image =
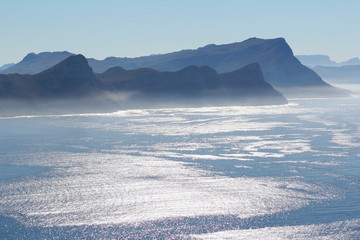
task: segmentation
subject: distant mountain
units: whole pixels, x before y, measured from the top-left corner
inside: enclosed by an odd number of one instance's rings
[[[46,99],[53,98],[75,97],[84,96],[97,88],[96,79],[84,56],[80,55],[73,55],[49,69],[37,74],[33,75],[7,74],[0,74],[0,98],[5,99],[29,99],[27,100],[46,98]]]
[[[177,52],[136,58],[118,58],[112,57],[101,61],[92,59],[89,59],[89,63],[95,72],[102,72],[111,67],[116,66],[120,66],[126,69],[142,68],[146,67],[164,71],[175,71],[191,65],[201,66],[205,65],[215,69],[219,72],[226,72],[233,71],[254,62],[259,63],[264,74],[266,80],[275,87],[318,86],[327,85],[314,72],[301,64],[294,56],[291,49],[283,38],[267,40],[255,38],[252,38],[242,42],[222,45],[210,45],[194,50],[185,50]]]
[[[302,97],[305,95],[312,97],[337,96],[344,96],[344,93],[324,82],[314,71],[303,65],[300,62],[293,54],[291,49],[283,38],[272,39],[268,40],[255,38],[251,38],[245,41],[231,44],[217,45],[213,44],[193,50],[184,50],[177,52],[133,58],[120,58],[112,57],[102,60],[88,59],[89,65],[93,68],[94,72],[101,73],[112,67],[120,66],[126,69],[151,68],[160,71],[177,71],[192,65],[197,66],[208,66],[221,73],[234,71],[252,63],[259,63],[263,72],[265,80],[283,93],[289,96],[298,96]],[[27,72],[34,71],[40,67],[44,68],[44,62],[39,60],[41,54],[35,55],[30,55],[18,64],[17,64],[4,72],[14,72],[16,67],[22,64],[23,69],[28,68]],[[45,61],[49,65],[55,62],[54,58],[50,61]],[[46,54],[50,59],[51,54],[47,53]],[[72,53],[65,52],[69,55]],[[29,66],[37,66],[36,68]],[[302,90],[295,90],[300,88]]]
[[[74,54],[66,51],[63,52],[45,52],[37,54],[31,53],[25,56],[23,60],[16,64],[8,68],[1,72],[3,74],[17,73],[22,74],[35,74],[43,71],[53,66]]]
[[[326,55],[296,55],[300,62],[306,66],[312,67],[319,66],[341,66],[356,65],[360,65],[360,59],[358,58],[353,58],[343,62],[338,63],[330,59],[330,57]]]
[[[322,78],[331,82],[336,83],[355,83],[360,84],[360,65],[350,65],[346,66],[337,66],[333,67],[325,66],[317,66],[313,68]]]
[[[322,78],[327,81],[334,84],[339,83],[356,83],[360,84],[360,58],[353,58],[343,62],[338,63],[331,60],[329,56],[323,55],[299,55],[295,57],[297,57],[303,64],[308,66],[316,72]]]
[[[318,65],[327,66],[336,66],[337,64],[335,61],[331,60],[329,56],[325,55],[296,55],[296,56],[303,65],[311,67],[314,67]]]
[[[68,103],[67,108],[74,108],[74,104],[68,100],[88,99],[75,109],[90,109],[100,106],[102,110],[112,106],[125,108],[142,107],[175,106],[187,106],[240,105],[258,105],[283,104],[287,102],[285,98],[265,81],[259,64],[252,64],[231,73],[218,74],[215,70],[205,66],[201,67],[191,66],[175,72],[162,72],[151,69],[125,70],[117,66],[101,74],[95,75],[83,55],[73,55],[51,68],[35,75],[7,74],[0,74],[0,107],[9,100],[14,101],[22,101],[28,103],[34,102],[43,104],[51,100]]]
[[[360,59],[357,57],[353,58],[352,58],[346,61],[340,63],[341,66],[356,65],[360,65]]]
[[[219,74],[212,68],[205,66],[190,66],[178,71],[172,72],[163,72],[147,68],[132,70],[126,70],[120,67],[114,67],[101,74],[97,74],[97,77],[105,88],[112,91],[124,91],[132,93],[131,99],[131,103],[138,102],[155,104],[160,106],[183,105],[203,105],[201,106],[232,104],[248,105],[281,104],[286,103],[285,98],[270,85],[264,81],[263,75],[259,64],[250,64],[238,70],[227,73]]]
[[[110,67],[116,66],[120,66],[126,69],[141,68],[151,68],[163,71],[176,71],[190,65],[201,66],[205,65],[215,69],[219,72],[230,72],[255,62],[259,63],[263,72],[265,80],[277,89],[289,96],[312,97],[345,96],[346,94],[340,90],[333,87],[323,81],[314,71],[303,65],[300,62],[293,54],[291,49],[283,38],[266,40],[256,38],[252,38],[242,42],[222,45],[210,45],[194,50],[183,50],[178,52],[135,58],[118,58],[112,57],[101,61],[93,59],[89,59],[89,63],[96,72],[101,72]]]
[[[10,63],[8,64],[4,64],[4,65],[0,67],[0,73],[5,70],[13,66],[14,65],[16,65],[14,63]]]

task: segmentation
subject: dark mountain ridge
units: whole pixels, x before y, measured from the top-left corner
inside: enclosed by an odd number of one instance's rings
[[[13,73],[26,74],[36,74],[50,68],[74,54],[66,51],[61,51],[63,52],[43,52],[38,54],[32,53],[27,54],[20,62],[8,68],[1,72],[1,74],[9,74]]]
[[[118,67],[110,69],[104,73],[95,75],[89,66],[85,57],[81,55],[73,55],[53,67],[40,73],[32,75],[8,74],[0,74],[0,107],[4,107],[4,103],[10,100],[26,102],[28,105],[32,103],[42,104],[53,101],[67,101],[65,108],[72,109],[75,101],[81,100],[82,104],[75,109],[94,109],[95,107],[105,109],[111,107],[120,108],[147,107],[170,106],[202,106],[225,105],[256,105],[283,104],[287,102],[283,96],[264,81],[260,66],[256,64],[252,64],[231,73],[218,74],[215,70],[205,66],[200,67],[190,66],[175,72],[163,72],[147,68],[132,70],[128,70]]]
[[[31,75],[27,74],[23,75],[19,74],[0,74],[0,98],[28,99],[45,98],[69,97],[71,96],[75,97],[87,94],[95,88],[96,84],[96,79],[84,56],[80,55],[73,55],[49,69],[37,74]]]
[[[185,103],[185,102],[194,104],[193,99],[197,101],[201,100],[201,105],[226,105],[233,104],[245,105],[249,104],[253,105],[276,104],[287,103],[281,94],[274,89],[271,85],[265,82],[259,64],[254,63],[246,66],[238,70],[228,73],[218,74],[216,70],[206,66],[190,66],[178,71],[172,72],[163,72],[147,68],[132,70],[128,70],[118,67],[112,68],[101,74],[97,74],[97,77],[105,88],[114,91],[125,91],[134,92],[131,97],[132,101],[138,101],[146,99],[151,99],[157,101],[157,104],[164,100],[161,105],[170,101]]]
[[[252,38],[245,41],[236,43],[220,45],[210,45],[193,50],[183,50],[178,52],[135,58],[116,58],[112,57],[100,61],[93,59],[89,59],[89,63],[93,68],[95,72],[102,72],[111,67],[116,66],[120,66],[126,69],[141,68],[151,68],[163,71],[175,71],[191,65],[201,66],[205,65],[215,69],[219,72],[230,72],[255,62],[259,63],[263,72],[265,80],[277,88],[298,87],[310,87],[314,86],[319,87],[323,86],[329,88],[329,85],[322,80],[314,71],[304,66],[295,58],[291,49],[283,38],[267,40],[255,38]]]
[[[304,92],[313,92],[315,97],[334,96],[344,96],[344,93],[333,87],[322,80],[320,76],[310,69],[301,64],[299,60],[294,56],[292,50],[283,38],[267,39],[251,38],[242,42],[219,45],[211,44],[197,49],[180,51],[171,53],[146,56],[134,58],[124,58],[110,57],[103,60],[88,59],[89,65],[93,68],[94,72],[101,73],[112,67],[120,66],[126,69],[151,68],[160,71],[177,71],[192,65],[197,66],[208,66],[221,73],[234,71],[251,63],[259,63],[263,72],[265,81],[286,94],[291,93],[302,97]],[[13,71],[22,64],[24,69],[31,63],[25,63],[33,57],[32,65],[42,65],[41,61],[37,60],[31,55],[26,58],[22,61],[6,71]],[[301,91],[293,90],[300,87]],[[31,73],[28,71],[22,71],[22,73]],[[33,71],[37,68],[31,67]]]

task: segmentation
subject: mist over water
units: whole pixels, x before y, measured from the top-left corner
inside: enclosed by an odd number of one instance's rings
[[[146,109],[128,110],[109,113],[51,115],[45,116],[35,115],[0,118],[0,216],[0,235],[7,239],[120,239],[339,239],[356,239],[360,238],[360,114],[360,98],[339,99],[291,100],[288,105],[260,106]]]

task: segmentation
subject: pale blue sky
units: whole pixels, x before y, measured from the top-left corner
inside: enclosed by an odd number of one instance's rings
[[[86,56],[101,59],[109,56],[130,57],[175,51],[200,47],[211,43],[220,44],[242,41],[250,37],[269,38],[284,37],[292,48],[295,54],[327,54],[337,61],[360,56],[360,31],[358,26],[360,22],[360,0],[218,0],[0,0],[0,65],[11,62],[19,62],[28,52],[59,51],[66,50],[75,53],[80,53]]]

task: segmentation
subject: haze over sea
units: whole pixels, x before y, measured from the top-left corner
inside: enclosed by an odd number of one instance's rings
[[[0,117],[0,235],[2,239],[360,239],[360,98],[356,95],[351,98],[341,99],[291,99],[287,105],[269,106],[245,106],[124,110],[112,113]]]
[[[360,240],[360,34],[358,30],[360,1],[303,0],[299,1],[269,0],[240,1],[236,0],[120,0],[80,0],[44,1],[13,0],[1,2],[0,26],[1,32],[0,53],[0,240],[68,240],[159,239],[350,240]],[[352,91],[343,91],[332,86]]]

